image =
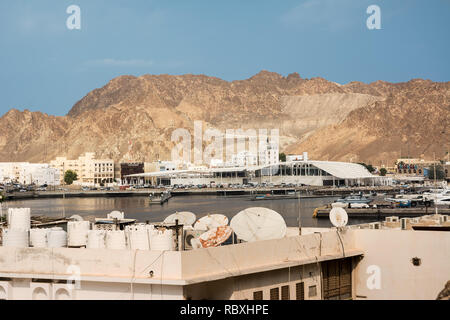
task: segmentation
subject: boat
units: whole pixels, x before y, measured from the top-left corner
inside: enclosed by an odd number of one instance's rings
[[[150,203],[151,204],[161,204],[161,205],[168,201],[172,196],[170,191],[165,191],[156,196],[154,192],[153,192],[149,195]]]
[[[369,203],[373,200],[363,195],[351,195],[344,198],[337,199],[335,202],[346,203]]]
[[[450,195],[448,196],[443,196],[439,198],[437,198],[436,202],[435,200],[436,205],[446,205],[450,206]]]
[[[291,199],[295,199],[299,198],[300,194],[296,192],[289,192],[286,194],[269,194],[271,193],[263,194],[256,194],[251,197],[252,202],[253,201],[260,200],[276,200]]]

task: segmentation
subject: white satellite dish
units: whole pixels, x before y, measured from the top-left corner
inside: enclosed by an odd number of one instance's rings
[[[194,213],[185,211],[186,212],[177,212],[168,216],[164,221],[165,224],[175,224],[177,219],[179,224],[186,225],[192,225],[196,220],[196,216]]]
[[[224,226],[228,225],[228,219],[225,215],[219,214],[211,214],[213,215],[208,215],[201,218],[194,224],[194,230],[209,230],[217,227]]]
[[[254,208],[249,208],[242,211],[232,218],[230,225],[233,230],[240,239],[248,242],[260,240],[279,239],[285,237],[287,228],[286,224],[282,216],[276,212],[270,209],[262,207],[252,207]]]
[[[84,221],[84,219],[79,215],[73,215],[68,219],[72,220],[77,221]]]
[[[107,215],[107,218],[110,219],[124,219],[124,213],[119,211],[113,211]]]
[[[212,229],[204,233],[198,238],[191,240],[191,244],[194,249],[203,248],[215,247],[225,242],[231,235],[233,231],[229,226],[225,225],[226,226],[220,226]]]
[[[343,227],[347,224],[348,220],[348,216],[347,213],[343,208],[339,207],[333,207],[330,212],[329,214],[329,218],[332,224],[336,227],[341,228],[339,227]]]

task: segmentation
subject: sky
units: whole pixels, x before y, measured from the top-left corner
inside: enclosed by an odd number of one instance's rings
[[[247,79],[262,70],[277,72],[284,76],[297,71],[302,78],[320,77],[342,84],[354,81],[369,83],[378,80],[401,82],[416,78],[429,79],[435,81],[449,81],[450,63],[450,0],[282,0],[240,0],[172,0],[168,1],[144,0],[39,0],[0,1],[0,116],[12,108],[43,112],[53,115],[65,115],[75,103],[92,90],[103,86],[115,77],[122,75],[165,74],[204,74],[221,78],[228,81]],[[366,22],[371,15],[366,12],[369,5],[377,5],[380,9],[381,29],[368,29]],[[69,29],[65,23],[72,14],[65,12],[71,4],[80,7],[80,29]]]

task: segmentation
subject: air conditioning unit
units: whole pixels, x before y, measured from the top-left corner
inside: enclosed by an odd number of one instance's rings
[[[0,281],[0,300],[10,300],[13,298],[12,295],[12,286],[10,281]]]
[[[398,222],[399,220],[399,218],[395,216],[390,216],[392,217],[386,217],[385,222],[392,222],[390,223],[394,222]]]
[[[192,243],[191,245],[191,240],[197,238],[205,232],[206,231],[200,230],[184,230],[183,243],[183,250],[192,250],[193,248]]]
[[[381,229],[381,224],[380,222],[376,222],[374,223],[370,223],[369,225],[369,229]]]
[[[441,215],[440,218],[440,223],[444,223],[450,220],[448,220],[448,215]]]

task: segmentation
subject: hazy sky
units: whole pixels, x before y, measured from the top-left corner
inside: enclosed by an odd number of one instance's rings
[[[39,111],[62,116],[80,99],[91,90],[101,87],[114,77],[126,74],[204,74],[230,80],[246,79],[262,70],[275,71],[285,76],[296,71],[304,78],[321,77],[343,84],[352,81],[372,82],[380,79],[392,82],[408,81],[413,78],[423,78],[435,81],[449,81],[450,61],[450,0],[296,0],[271,1],[197,0],[135,1],[89,0],[34,0],[0,1],[0,116],[11,108]],[[77,4],[81,9],[81,30],[69,30],[66,26],[67,6]],[[377,4],[381,9],[381,30],[369,30],[366,25],[368,5]]]

